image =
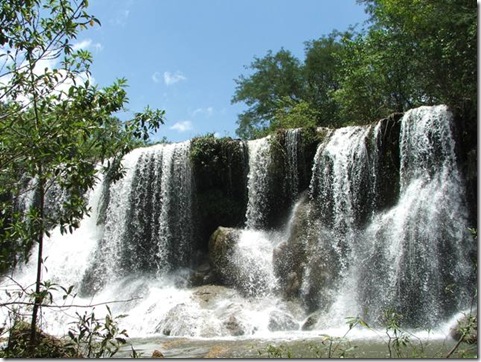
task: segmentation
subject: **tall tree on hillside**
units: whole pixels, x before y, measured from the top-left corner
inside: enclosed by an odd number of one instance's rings
[[[16,246],[27,255],[35,242],[38,246],[36,283],[33,298],[30,344],[30,355],[34,356],[38,316],[41,306],[48,302],[48,293],[42,281],[42,271],[44,267],[43,243],[51,228],[59,226],[62,232],[72,232],[79,224],[84,215],[89,213],[84,196],[85,191],[92,188],[97,180],[96,165],[100,162],[109,159],[106,169],[113,180],[122,176],[118,160],[133,147],[136,140],[148,138],[149,132],[157,129],[163,121],[163,112],[146,108],[144,112],[135,114],[132,120],[122,123],[112,117],[113,113],[123,109],[126,102],[125,80],[121,79],[110,86],[100,89],[89,81],[89,69],[92,59],[88,51],[74,48],[74,42],[80,30],[100,22],[86,12],[88,2],[84,0],[12,0],[0,4],[0,100],[2,104],[0,118],[0,198],[0,245]],[[27,213],[18,213],[15,209],[15,199],[22,191],[21,177],[35,181],[36,201]],[[50,215],[46,210],[46,197],[49,187],[59,187],[68,197],[62,202],[60,214]]]

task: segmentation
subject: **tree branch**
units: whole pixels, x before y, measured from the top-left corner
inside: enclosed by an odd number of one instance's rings
[[[140,297],[137,297],[124,300],[118,300],[106,302],[103,302],[92,304],[83,305],[79,304],[62,305],[42,304],[36,304],[41,307],[45,307],[55,309],[66,309],[74,307],[77,308],[88,308],[115,303],[119,303],[128,302],[136,300],[143,299]],[[0,303],[0,307],[6,307],[12,305],[18,305],[33,306],[37,303],[31,302],[23,302],[17,301],[19,302],[12,302]]]

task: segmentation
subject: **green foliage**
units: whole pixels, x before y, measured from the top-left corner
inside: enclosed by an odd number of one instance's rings
[[[320,335],[320,343],[310,343],[307,347],[308,351],[313,355],[308,355],[306,350],[299,351],[295,351],[288,346],[282,344],[278,346],[269,344],[265,350],[258,350],[259,356],[263,357],[266,353],[268,358],[334,358],[354,358],[357,346],[352,344],[347,337],[347,336],[354,327],[359,326],[369,328],[365,322],[359,317],[347,317],[347,323],[349,327],[345,334],[341,337],[336,337],[325,334]]]
[[[319,117],[319,111],[311,106],[312,105],[305,101],[295,101],[288,97],[280,99],[272,121],[271,122],[269,128],[270,132],[282,128],[286,129],[291,128],[314,127],[317,125],[317,121]]]
[[[337,337],[325,334],[320,335],[318,342],[305,345],[295,343],[291,344],[269,345],[264,349],[258,351],[260,357],[277,358],[396,358],[448,358],[452,356],[464,358],[473,358],[477,356],[475,345],[467,345],[467,348],[459,348],[463,342],[463,338],[472,335],[473,329],[477,330],[477,321],[475,316],[471,316],[462,323],[459,328],[461,339],[448,353],[442,348],[433,349],[429,344],[429,340],[425,341],[401,327],[402,316],[393,310],[389,309],[384,312],[383,317],[384,335],[377,329],[372,328],[359,316],[346,318],[347,330],[343,336]],[[370,341],[359,341],[359,345],[353,344],[348,337],[349,333],[356,328],[367,329],[377,335],[378,339]]]
[[[340,117],[339,110],[339,105],[333,97],[333,93],[339,88],[339,73],[342,69],[341,67],[342,63],[338,59],[337,54],[342,51],[343,45],[340,40],[346,35],[337,31],[334,31],[327,36],[323,36],[318,39],[305,42],[305,58],[303,66],[303,70],[305,86],[304,99],[309,105],[310,109],[315,112],[315,125],[322,126],[336,127],[345,123]]]
[[[38,341],[34,350],[32,351],[29,345],[30,325],[24,321],[16,321],[15,325],[9,330],[9,336],[7,346],[0,350],[0,357],[5,358],[79,358],[70,348],[66,347],[63,341],[59,339],[42,332],[41,330],[37,329]]]
[[[304,62],[297,60],[285,49],[273,56],[271,51],[263,59],[255,58],[249,69],[255,71],[249,76],[242,76],[236,81],[237,87],[232,102],[245,102],[250,108],[239,116],[237,133],[243,138],[253,138],[266,135],[267,130],[271,131],[289,124],[297,125],[313,122],[318,126],[336,127],[351,124],[365,124],[385,117],[394,112],[403,112],[413,107],[443,103],[462,110],[476,108],[477,92],[477,4],[470,0],[449,0],[431,1],[409,0],[361,0],[371,17],[366,29],[355,31],[353,27],[343,33],[337,31],[306,43]]]
[[[393,310],[386,310],[384,313],[384,322],[386,326],[386,334],[388,338],[387,346],[389,353],[389,358],[404,358],[402,353],[403,349],[411,343],[409,336],[401,327],[402,315]]]
[[[41,283],[40,292],[30,291],[17,284],[18,292],[12,289],[5,291],[10,301],[1,305],[7,310],[10,317],[10,328],[6,323],[2,332],[9,332],[10,337],[8,343],[0,352],[0,356],[7,357],[64,358],[90,358],[113,357],[127,342],[128,335],[126,330],[120,328],[119,323],[125,315],[114,316],[107,304],[105,316],[99,317],[95,314],[95,306],[82,314],[75,312],[77,319],[69,324],[69,328],[65,337],[59,338],[49,335],[36,326],[36,342],[34,350],[30,349],[30,325],[25,318],[27,314],[36,303],[40,303],[44,308],[64,310],[71,307],[76,297],[74,286],[65,287],[47,280]],[[140,355],[131,347],[133,358]],[[87,305],[82,306],[75,307],[91,308]]]
[[[298,60],[288,51],[282,49],[275,54],[270,50],[264,58],[255,58],[248,68],[255,72],[249,77],[242,75],[235,81],[237,85],[235,94],[232,99],[232,103],[245,102],[249,109],[241,114],[237,122],[239,126],[236,132],[242,139],[252,138],[259,135],[255,132],[268,127],[270,122],[273,118],[278,106],[278,101],[282,98],[287,97],[293,100],[298,100],[301,98],[303,85],[300,65]]]
[[[466,103],[475,103],[477,98],[477,88],[475,80],[477,76],[476,51],[477,8],[474,2],[462,0],[445,0],[433,2],[414,0],[393,1],[389,0],[363,0],[368,12],[371,16],[369,29],[365,32],[344,39],[344,48],[340,55],[342,64],[340,76],[340,88],[333,96],[341,104],[343,117],[366,122],[376,118],[381,118],[392,112],[403,111],[420,105],[445,103],[453,107],[464,107]]]
[[[128,335],[126,330],[121,330],[118,325],[119,320],[125,315],[113,316],[109,307],[106,305],[107,313],[104,318],[98,318],[95,316],[94,309],[89,313],[85,312],[83,315],[76,313],[78,320],[72,323],[68,333],[70,340],[66,345],[69,348],[74,351],[73,355],[82,356],[85,358],[100,358],[105,357],[109,358],[113,357],[126,342]]]
[[[35,350],[37,342],[37,316],[46,299],[51,297],[47,290],[51,287],[42,282],[42,270],[44,262],[42,255],[44,237],[49,235],[49,230],[58,226],[62,233],[71,232],[78,227],[81,219],[89,212],[84,195],[87,190],[92,189],[97,180],[97,164],[106,161],[104,168],[112,182],[124,175],[119,160],[137,144],[148,140],[150,132],[156,131],[163,122],[164,111],[147,109],[143,112],[134,114],[132,120],[121,122],[112,116],[116,112],[123,110],[128,100],[125,89],[127,80],[119,79],[110,86],[100,89],[89,81],[92,56],[87,50],[75,50],[73,42],[81,30],[101,23],[85,11],[89,1],[48,0],[13,1],[0,4],[0,59],[3,63],[0,72],[0,183],[0,244],[2,269],[15,264],[19,252],[27,262],[33,242],[38,244],[37,271],[29,346],[31,353]],[[48,190],[54,186],[67,196],[53,215],[48,212],[46,202]],[[27,191],[23,180],[34,180],[35,200],[29,210],[21,210],[19,201]]]

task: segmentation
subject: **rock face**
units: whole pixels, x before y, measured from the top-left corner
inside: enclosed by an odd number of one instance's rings
[[[236,284],[236,274],[230,262],[230,257],[237,242],[239,237],[239,230],[232,228],[218,227],[216,231],[212,235],[209,241],[209,256],[213,271],[220,283],[231,286]]]
[[[243,225],[247,202],[246,180],[246,151],[244,142],[228,138],[217,138],[213,136],[196,137],[192,141],[190,158],[193,168],[193,175],[196,188],[195,197],[199,239],[201,240],[200,250],[207,251],[207,241],[216,228],[221,225],[232,227],[237,227]]]
[[[303,276],[307,260],[307,244],[309,243],[308,226],[308,220],[309,206],[307,194],[304,194],[301,202],[297,208],[291,227],[290,234],[288,240],[276,248],[274,255],[274,263],[277,275],[279,279],[284,296],[288,299],[292,299],[299,296]]]
[[[301,298],[304,302],[307,311],[312,312],[320,307],[324,309],[328,307],[332,301],[332,296],[329,292],[329,288],[333,285],[338,276],[339,268],[337,257],[330,243],[330,236],[318,222],[314,222],[313,213],[317,212],[309,200],[306,192],[301,198],[293,217],[288,240],[277,248],[274,255],[276,274],[279,279],[285,299],[294,299]],[[308,287],[301,291],[303,280]]]

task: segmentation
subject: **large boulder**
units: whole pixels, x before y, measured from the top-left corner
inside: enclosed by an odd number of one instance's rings
[[[309,204],[306,192],[301,198],[301,200],[294,211],[291,221],[290,233],[287,241],[279,245],[274,252],[274,261],[275,271],[280,283],[285,298],[292,299],[299,296],[303,276],[307,260],[306,247],[309,237],[308,233],[309,225]]]
[[[269,318],[269,323],[268,327],[270,331],[282,331],[299,330],[299,323],[295,321],[292,315],[279,311],[275,310],[270,313]]]
[[[232,270],[230,259],[234,251],[234,248],[239,239],[239,230],[232,228],[218,227],[209,239],[209,258],[213,271],[217,278],[222,284],[229,285],[234,285],[235,279]]]
[[[320,308],[327,309],[333,301],[333,288],[339,275],[340,267],[339,256],[332,245],[333,235],[318,219],[316,207],[310,201],[306,192],[297,204],[292,216],[288,239],[276,248],[274,255],[274,262],[276,274],[278,278],[285,298],[291,300],[301,298],[307,310],[311,312]]]

